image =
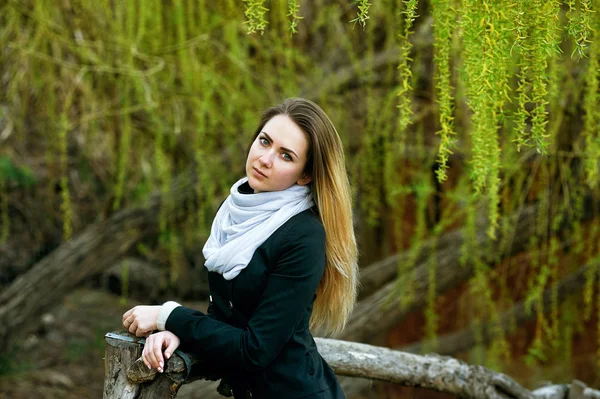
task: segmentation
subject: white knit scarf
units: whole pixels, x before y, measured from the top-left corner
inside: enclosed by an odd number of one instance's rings
[[[249,179],[243,177],[231,187],[230,194],[221,206],[214,219],[209,237],[203,249],[203,254],[206,260],[205,265],[208,270],[220,273],[227,281],[235,278],[249,263],[256,249],[269,238],[271,234],[293,216],[311,207],[313,202],[309,187],[295,184],[286,190],[251,194],[241,194],[237,188]]]

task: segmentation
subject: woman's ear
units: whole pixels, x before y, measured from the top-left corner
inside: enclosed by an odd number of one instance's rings
[[[310,175],[306,174],[303,173],[301,177],[297,182],[297,184],[301,186],[306,185],[312,181],[312,179]]]

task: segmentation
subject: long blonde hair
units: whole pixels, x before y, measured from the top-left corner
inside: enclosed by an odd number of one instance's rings
[[[258,136],[267,122],[276,115],[286,115],[296,123],[307,136],[309,143],[308,157],[304,172],[312,177],[311,189],[326,235],[326,265],[324,275],[318,288],[310,323],[311,330],[324,326],[324,331],[333,334],[342,330],[348,320],[356,301],[358,280],[357,247],[354,231],[350,184],[347,175],[342,142],[331,120],[319,106],[308,100],[301,98],[289,98],[282,103],[264,111],[254,137]]]

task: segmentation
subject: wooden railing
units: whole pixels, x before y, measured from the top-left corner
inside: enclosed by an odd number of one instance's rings
[[[577,379],[570,384],[551,385],[532,391],[527,390],[505,374],[497,373],[481,366],[469,365],[453,358],[434,355],[418,355],[365,344],[329,339],[315,338],[320,353],[338,375],[376,379],[411,386],[426,388],[455,395],[460,397],[478,399],[531,399],[535,398],[556,399],[600,399],[600,391],[588,387]],[[106,334],[107,347],[105,361],[104,399],[144,399],[175,398],[182,384],[199,379],[213,379],[217,376],[195,375],[190,373],[201,360],[177,350],[166,363],[163,374],[153,370],[148,370],[140,358],[144,341],[123,330]],[[218,389],[221,394],[225,396],[232,394],[225,385],[221,384]]]

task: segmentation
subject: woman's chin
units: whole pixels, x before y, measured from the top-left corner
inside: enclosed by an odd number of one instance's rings
[[[251,176],[248,176],[248,184],[254,191],[254,193],[257,193],[261,191],[260,188],[260,183],[255,179]]]

